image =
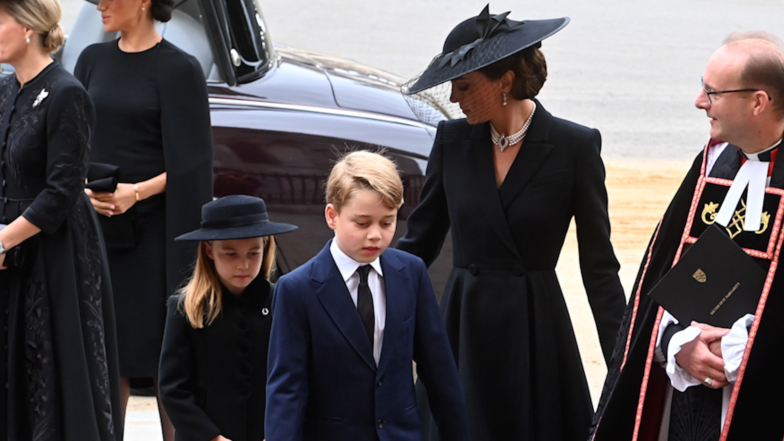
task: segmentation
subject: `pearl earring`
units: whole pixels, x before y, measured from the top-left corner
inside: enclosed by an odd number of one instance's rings
[[[505,93],[503,93],[503,106],[507,106],[507,94]]]
[[[144,11],[147,9],[144,7],[142,7],[141,10]]]
[[[31,40],[29,36],[27,37],[26,38],[26,42],[28,45],[31,41]]]

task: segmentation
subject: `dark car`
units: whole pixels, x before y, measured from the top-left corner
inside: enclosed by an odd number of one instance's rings
[[[214,139],[215,195],[246,194],[265,198],[274,220],[299,225],[299,231],[279,237],[279,270],[284,273],[300,265],[315,255],[333,235],[324,221],[323,182],[338,154],[349,149],[385,149],[401,168],[405,190],[405,204],[400,211],[397,238],[406,232],[405,219],[417,203],[437,121],[445,115],[436,106],[431,108],[431,121],[420,121],[400,92],[402,78],[341,58],[273,44],[257,0],[184,0],[175,10],[171,21],[157,24],[160,35],[198,59],[207,79]],[[72,71],[82,50],[89,45],[118,38],[117,34],[104,33],[100,14],[93,3],[85,3],[59,56],[66,69]],[[434,282],[442,287],[449,267],[448,257],[433,268]]]

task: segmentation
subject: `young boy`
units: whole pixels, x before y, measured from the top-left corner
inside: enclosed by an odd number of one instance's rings
[[[327,181],[325,219],[336,235],[317,256],[278,281],[273,302],[273,322],[269,349],[266,424],[266,441],[363,441],[424,440],[414,389],[412,360],[417,362],[417,374],[427,389],[430,406],[442,441],[468,440],[467,415],[463,390],[425,265],[418,257],[388,247],[395,233],[397,212],[403,202],[403,187],[396,166],[380,154],[358,151],[346,155],[336,163]]]

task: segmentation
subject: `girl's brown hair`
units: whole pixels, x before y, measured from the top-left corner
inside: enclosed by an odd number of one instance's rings
[[[191,326],[195,329],[200,329],[211,324],[220,313],[222,309],[222,289],[219,277],[216,270],[214,262],[207,254],[208,241],[201,241],[199,245],[197,261],[194,270],[193,276],[185,287],[180,290],[179,309],[184,312]],[[260,272],[257,277],[263,276],[268,281],[275,266],[275,256],[276,248],[273,236],[264,236],[263,254]]]

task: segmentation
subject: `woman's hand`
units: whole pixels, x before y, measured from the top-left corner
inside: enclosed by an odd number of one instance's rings
[[[221,435],[218,435],[218,436],[212,439],[211,441],[232,441],[226,438]]]
[[[85,188],[85,192],[90,199],[91,202],[95,211],[100,214],[106,216],[111,216],[112,211],[115,207],[113,205],[107,202],[102,202],[112,195],[110,193],[102,192],[93,192],[92,190]]]
[[[116,189],[113,193],[103,192],[94,192],[85,188],[85,193],[89,196],[94,208],[98,213],[108,217],[124,213],[136,203],[136,192],[134,189],[134,184],[122,183],[118,183]]]
[[[0,231],[0,242],[6,250],[10,250],[41,231],[40,229],[29,221],[24,216],[20,216]],[[8,269],[5,263],[6,254],[0,254],[0,270]]]

